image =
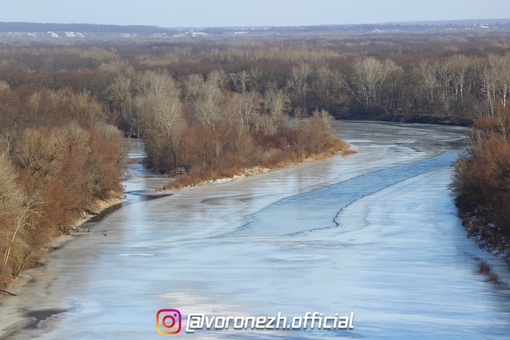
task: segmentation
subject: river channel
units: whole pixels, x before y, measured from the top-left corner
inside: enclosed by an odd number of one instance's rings
[[[120,208],[88,226],[89,230],[50,254],[46,265],[26,272],[31,277],[17,297],[1,297],[0,313],[20,316],[21,321],[7,330],[0,325],[0,334],[19,339],[163,339],[156,329],[156,313],[161,309],[178,309],[182,315],[182,330],[168,338],[225,339],[326,339],[330,338],[361,339],[507,339],[510,332],[510,272],[499,258],[478,248],[474,241],[467,238],[459,219],[448,186],[451,181],[452,164],[465,147],[465,129],[457,127],[366,122],[334,122],[339,135],[350,143],[357,153],[346,157],[338,156],[270,171],[220,184],[207,184],[174,192],[171,196],[148,200],[132,194],[160,183],[162,179],[147,177],[139,164],[132,169],[132,177],[126,181],[127,200]],[[331,316],[354,316],[352,329],[232,329],[201,329],[192,334],[185,332],[189,314],[203,314],[209,317],[285,316],[289,319],[304,316],[308,312]],[[501,280],[497,285],[476,273],[481,262],[488,263]],[[130,157],[141,157],[140,144],[133,143]]]

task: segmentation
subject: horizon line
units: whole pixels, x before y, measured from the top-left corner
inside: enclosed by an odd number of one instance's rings
[[[315,27],[342,26],[353,26],[376,25],[410,25],[414,24],[423,25],[434,23],[448,23],[481,21],[480,23],[487,21],[493,22],[504,21],[510,24],[510,17],[508,18],[486,18],[464,19],[451,19],[429,20],[397,21],[366,23],[344,23],[314,24],[292,25],[253,25],[241,26],[237,25],[215,26],[164,26],[145,24],[122,24],[100,23],[74,22],[70,23],[58,22],[42,22],[20,21],[0,21],[0,24],[22,24],[45,25],[78,25],[101,26],[130,27],[146,27],[166,29],[178,29],[205,28],[209,29],[220,28],[228,28],[232,29],[237,28],[282,28]]]

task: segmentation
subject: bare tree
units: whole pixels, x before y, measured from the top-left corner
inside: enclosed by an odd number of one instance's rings
[[[437,87],[437,81],[435,69],[434,65],[430,61],[426,60],[421,60],[418,67],[423,77],[423,85],[425,88],[428,95],[428,101],[433,102],[435,98],[434,94]]]
[[[258,92],[244,92],[244,93],[232,95],[228,105],[236,114],[237,120],[237,124],[242,127],[248,131],[250,131],[252,127],[255,115],[257,115],[259,107],[261,102],[261,98]]]
[[[120,74],[108,88],[108,97],[115,109],[119,111],[122,120],[129,130],[129,135],[138,134],[138,117],[131,92],[132,88],[132,82],[130,78]]]
[[[231,73],[229,76],[232,86],[234,90],[241,93],[245,93],[248,89],[248,86],[250,82],[251,78],[250,74],[244,70],[241,71],[236,73]]]
[[[287,95],[281,90],[270,90],[266,92],[264,98],[264,102],[267,115],[270,119],[268,121],[266,118],[264,129],[266,133],[272,134],[277,132],[279,128],[286,126],[287,120],[287,115],[290,110],[289,103],[290,105],[290,101]]]
[[[261,89],[261,87],[259,83],[261,78],[262,78],[263,72],[258,68],[251,68],[249,72],[249,83],[250,87],[253,91],[253,89],[260,91]]]
[[[306,108],[306,101],[307,85],[308,79],[311,73],[311,67],[307,64],[300,64],[299,67],[293,67],[291,71],[290,79],[287,80],[287,84],[290,89],[296,93],[298,100],[298,104]]]
[[[481,72],[482,90],[488,100],[490,109],[491,116],[495,114],[495,103],[494,103],[497,91],[497,80],[498,76],[496,73],[496,63],[495,65],[496,60],[491,60],[494,58],[490,58],[487,65],[483,68]]]
[[[382,98],[382,94],[385,86],[390,75],[395,72],[401,70],[401,68],[389,59],[382,62],[372,57],[368,57],[366,58],[358,59],[353,66],[353,73],[350,85],[351,92],[366,112],[381,106]]]
[[[323,101],[328,102],[330,101],[335,90],[335,88],[341,88],[337,85],[340,83],[340,79],[339,75],[329,68],[321,64],[315,71],[316,87],[316,92],[320,93],[320,97],[323,98]]]
[[[3,266],[11,270],[13,275],[17,275],[24,267],[24,260],[31,251],[28,238],[34,235],[30,235],[30,223],[34,214],[36,214],[35,206],[37,202],[36,198],[28,199],[22,189],[16,182],[16,171],[9,158],[6,154],[0,154],[0,222],[3,226],[0,229],[0,249],[3,255]]]
[[[305,109],[301,107],[297,107],[294,111],[294,116],[296,120],[296,127],[298,130],[302,130],[304,128],[304,124],[307,113],[306,109]]]
[[[147,155],[152,162],[154,167],[162,169],[175,169],[179,163],[179,144],[181,141],[181,132],[186,123],[182,111],[182,106],[179,95],[180,91],[172,77],[166,74],[160,74],[149,72],[144,75],[142,81],[142,95],[137,98],[137,102],[140,111],[141,129],[142,135],[145,141]]]
[[[208,76],[206,81],[199,75],[190,75],[185,83],[186,94],[185,96],[189,115],[192,122],[200,124],[211,124],[215,129],[223,117],[222,106],[225,99],[220,86],[224,72],[213,71]]]
[[[223,69],[219,69],[221,70],[214,70],[210,72],[207,76],[207,81],[210,85],[214,85],[219,88],[224,88],[228,80],[228,76],[227,75]]]
[[[240,89],[241,93],[247,92],[249,84],[251,80],[251,77],[249,73],[244,70],[238,73],[238,77],[240,86]]]
[[[61,157],[61,150],[66,147],[65,136],[62,132],[54,129],[25,129],[15,142],[11,150],[11,158],[14,164],[28,172],[33,179],[43,179],[46,177],[55,175],[57,173],[59,166],[58,162]],[[43,183],[34,182],[36,191]]]
[[[493,54],[489,54],[487,58],[489,67],[492,71],[492,74],[494,83],[495,91],[499,96],[503,107],[506,107],[507,99],[509,94],[510,86],[510,53],[503,56]]]
[[[451,74],[451,78],[453,89],[456,95],[462,100],[464,99],[464,93],[465,81],[466,73],[469,67],[470,63],[470,59],[463,55],[456,55],[451,58],[448,62],[450,66]]]

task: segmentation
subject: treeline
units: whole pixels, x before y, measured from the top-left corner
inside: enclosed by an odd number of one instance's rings
[[[195,40],[187,38],[168,40],[141,41],[134,40],[124,43],[41,46],[30,45],[20,46],[5,45],[0,51],[0,79],[6,82],[14,89],[22,88],[59,90],[67,86],[78,92],[85,92],[107,107],[110,115],[119,114],[117,123],[123,130],[135,133],[138,128],[140,107],[133,103],[143,90],[140,81],[147,71],[169,74],[181,89],[180,100],[185,103],[186,87],[196,76],[206,80],[211,73],[217,74],[219,90],[225,94],[255,93],[263,99],[272,91],[279,91],[288,98],[291,116],[303,111],[307,114],[324,109],[338,118],[373,119],[469,124],[472,120],[488,114],[494,114],[508,104],[510,72],[510,42],[508,36],[495,34],[479,35],[471,33],[464,35],[407,35],[330,36],[282,40],[270,38],[248,39],[236,38],[221,40]],[[258,112],[265,111],[259,101]]]
[[[452,188],[456,196],[456,203],[464,220],[464,224],[470,234],[479,236],[484,242],[488,242],[490,246],[503,251],[510,255],[506,242],[510,241],[510,114],[510,110],[506,109],[498,114],[481,119],[476,121],[470,135],[470,145],[468,151],[460,157],[455,166],[455,174]]]
[[[273,167],[279,163],[296,162],[310,156],[326,152],[347,151],[347,144],[339,140],[329,126],[330,115],[325,111],[317,111],[312,117],[306,118],[305,112],[296,118],[295,128],[290,127],[287,119],[290,108],[290,101],[283,91],[275,89],[267,92],[263,98],[258,92],[227,92],[223,90],[221,72],[213,71],[205,78],[199,75],[193,75],[187,78],[182,90],[169,74],[146,71],[138,81],[140,88],[134,101],[139,111],[139,123],[140,133],[145,143],[145,149],[150,167],[160,172],[181,171],[189,175],[202,176],[206,173],[211,177],[230,175],[248,167],[257,166]]]
[[[114,126],[109,124],[107,110],[87,93],[78,93],[69,88],[53,91],[46,89],[34,90],[27,88],[12,89],[6,82],[0,82],[0,289],[24,268],[34,266],[50,240],[57,236],[68,232],[79,219],[98,210],[102,203],[118,196],[123,191],[120,182],[124,167],[124,153],[122,133]]]

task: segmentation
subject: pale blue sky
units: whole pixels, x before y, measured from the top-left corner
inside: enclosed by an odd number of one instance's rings
[[[510,0],[0,0],[0,21],[48,22],[55,23],[75,23],[118,24],[122,25],[137,24],[171,27],[251,26],[279,26],[374,23],[402,21],[444,20],[457,19],[481,19],[510,18]]]

